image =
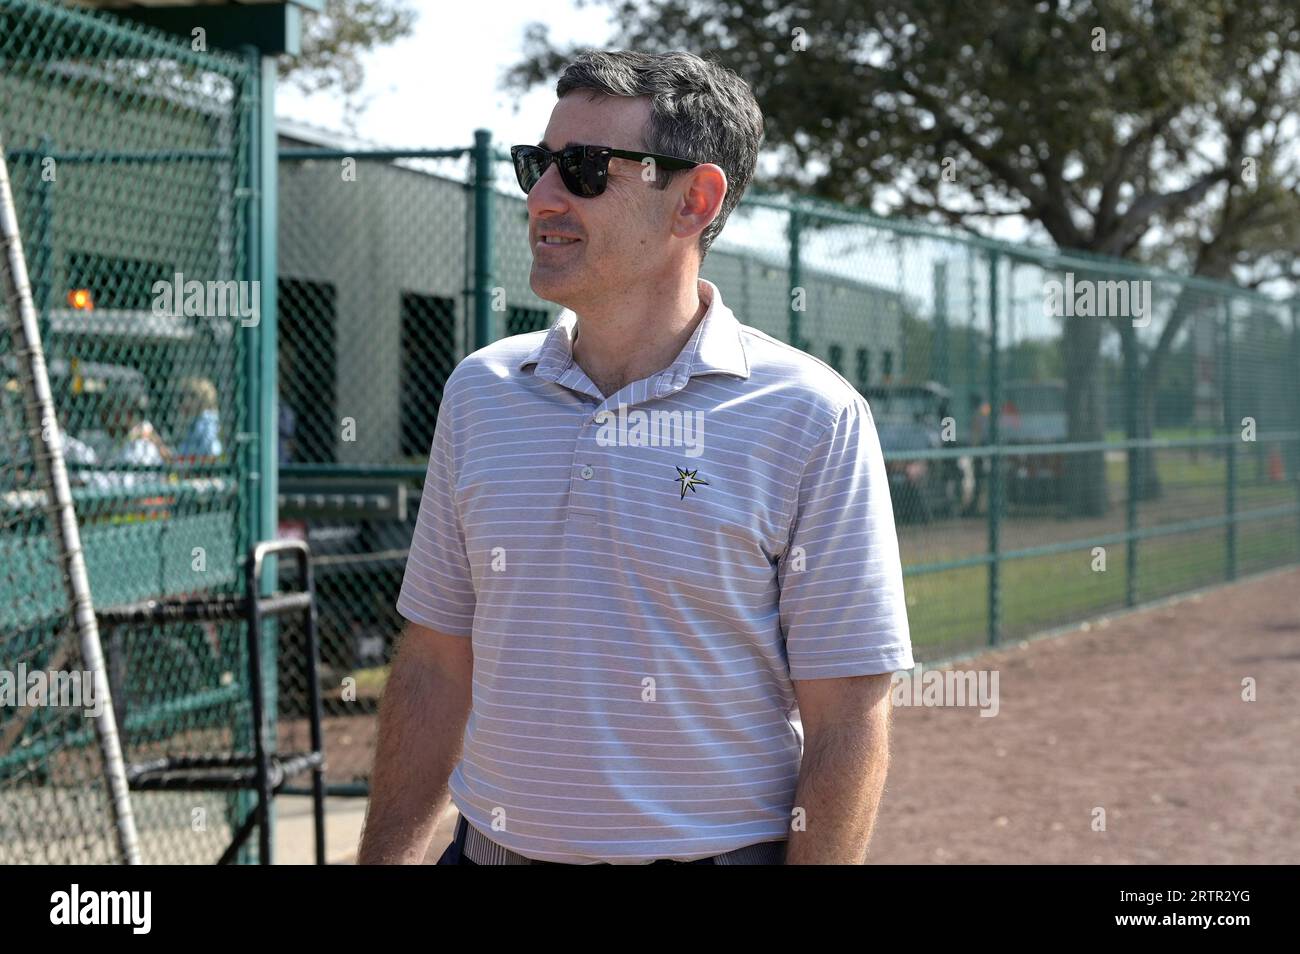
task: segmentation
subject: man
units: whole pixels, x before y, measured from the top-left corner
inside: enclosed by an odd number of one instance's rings
[[[449,793],[461,814],[456,838],[439,863],[862,863],[886,772],[890,673],[913,666],[885,467],[869,410],[857,392],[827,365],[738,322],[713,284],[698,279],[699,264],[751,179],[762,137],[762,115],[739,77],[691,54],[585,53],[565,69],[542,144],[512,149],[529,212],[533,291],[566,307],[552,329],[498,341],[464,359],[447,382],[398,609],[409,621],[387,684],[360,862],[421,862]]]
[[[971,429],[970,444],[972,448],[981,448],[986,445],[989,437],[989,427],[990,405],[979,392],[971,391],[967,397],[971,416]],[[986,485],[990,459],[982,455],[972,455],[971,462],[974,473],[974,487],[969,501],[963,512],[963,516],[977,516]]]

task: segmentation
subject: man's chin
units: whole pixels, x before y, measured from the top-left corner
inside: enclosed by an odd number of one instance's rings
[[[534,294],[543,299],[563,305],[565,299],[572,298],[581,286],[581,276],[560,270],[538,269],[535,265],[530,276],[530,286]]]

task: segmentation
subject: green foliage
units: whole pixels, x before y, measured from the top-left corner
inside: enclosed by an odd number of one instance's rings
[[[647,50],[688,49],[710,56],[749,81],[766,116],[766,145],[784,154],[784,171],[766,182],[885,213],[929,218],[986,234],[996,218],[1021,215],[1060,247],[1140,259],[1194,273],[1260,284],[1296,273],[1295,251],[1300,245],[1300,166],[1296,120],[1300,111],[1300,8],[1291,0],[1062,0],[1058,2],[989,4],[983,0],[897,0],[850,3],[820,0],[792,6],[764,0],[608,0],[623,28],[610,45]],[[526,28],[525,58],[506,78],[518,90],[550,80],[576,48],[554,47],[542,25]],[[794,49],[796,28],[807,36],[806,50]],[[1242,174],[1249,159],[1254,181]]]

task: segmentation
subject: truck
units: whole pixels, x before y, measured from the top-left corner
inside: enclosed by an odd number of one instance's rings
[[[919,383],[884,384],[866,387],[861,392],[871,410],[886,463],[895,518],[899,522],[929,523],[936,518],[952,518],[967,504],[974,488],[974,462],[970,457],[959,456],[943,459],[909,458],[908,454],[962,446],[957,440],[945,440],[945,422],[950,422],[951,391],[935,381]]]

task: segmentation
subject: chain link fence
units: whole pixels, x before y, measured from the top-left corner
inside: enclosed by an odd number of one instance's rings
[[[215,51],[204,52],[105,14],[28,0],[0,0],[0,124],[47,366],[59,431],[96,611],[165,595],[234,593],[241,586],[240,557],[246,550],[243,436],[247,431],[248,327],[256,321],[247,269],[249,129],[255,72],[246,60]],[[0,335],[0,676],[10,688],[0,712],[0,863],[116,861],[100,757],[95,745],[88,700],[34,699],[23,689],[85,670],[50,530],[52,510],[37,477],[31,432],[24,422],[20,369],[26,357],[8,335]],[[242,629],[234,623],[99,628],[126,762],[140,762],[163,752],[227,753],[250,732]],[[143,862],[208,862],[220,856],[243,795],[135,792],[131,796]]]
[[[701,268],[743,322],[798,346],[832,366],[869,400],[884,449],[900,535],[916,658],[929,662],[1300,559],[1300,350],[1294,305],[1203,279],[1187,279],[1122,262],[978,240],[933,228],[881,220],[841,206],[755,191],[743,201]],[[395,608],[443,383],[458,361],[484,341],[549,327],[560,308],[531,294],[526,205],[504,154],[481,137],[473,148],[427,152],[340,150],[281,136],[280,299],[281,529],[307,536],[319,558],[331,790],[363,795],[373,750],[375,713],[400,620]],[[301,709],[303,686],[285,685],[281,702]],[[301,713],[282,730],[299,745],[306,730]]]

